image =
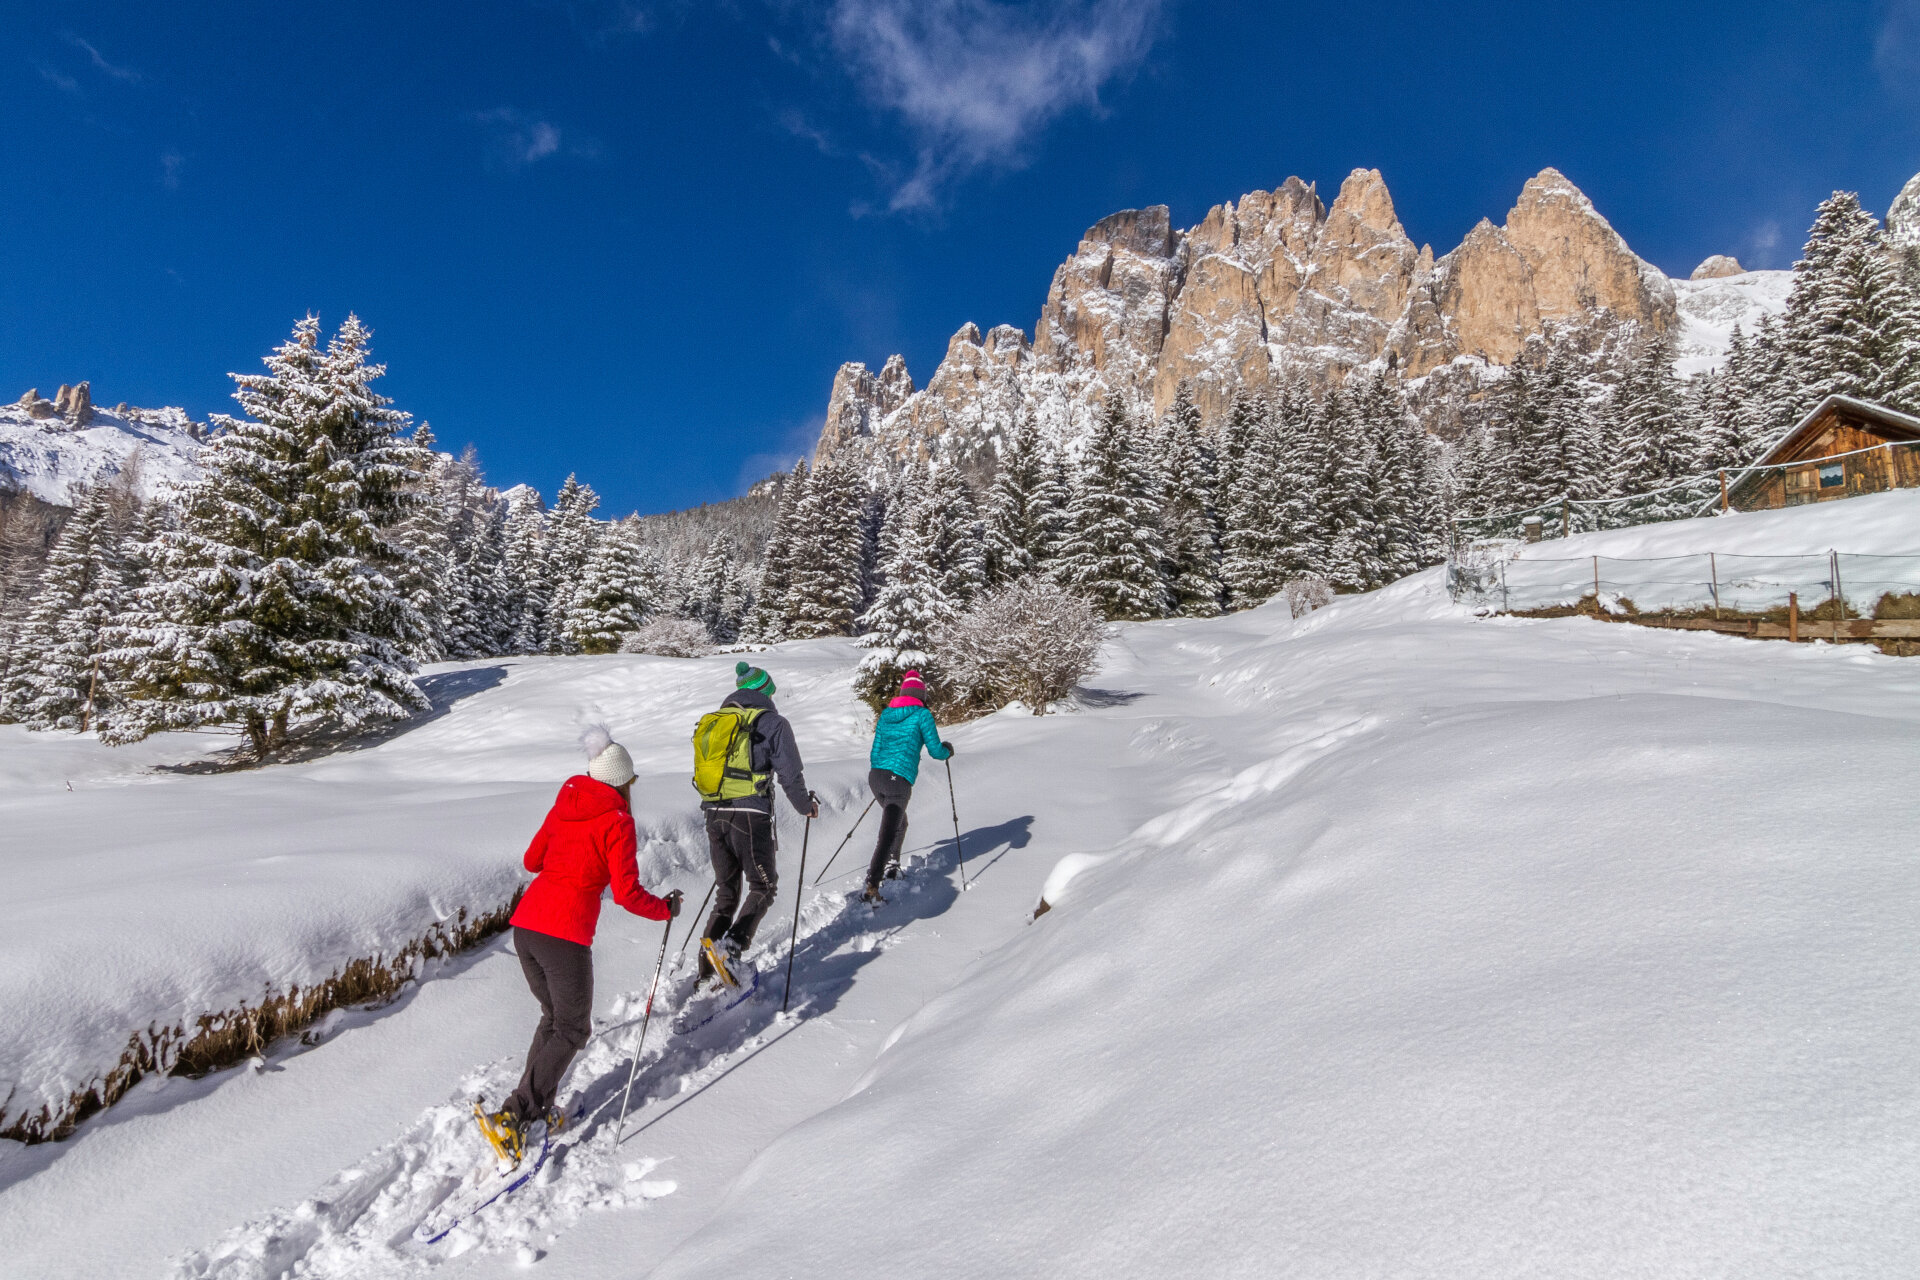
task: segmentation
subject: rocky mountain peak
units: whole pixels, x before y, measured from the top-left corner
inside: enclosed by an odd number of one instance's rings
[[[1890,207],[1885,224],[1887,235],[1891,242],[1902,247],[1920,247],[1920,173],[1907,182]]]
[[[861,364],[844,365],[835,379],[819,456],[855,448],[873,459],[980,454],[1026,413],[1067,439],[1077,437],[1107,394],[1117,391],[1140,412],[1160,414],[1185,383],[1205,421],[1219,423],[1240,391],[1265,392],[1296,372],[1325,387],[1370,367],[1407,380],[1425,380],[1444,370],[1475,378],[1509,362],[1546,327],[1629,320],[1659,331],[1676,324],[1676,296],[1666,276],[1637,257],[1582,191],[1556,169],[1546,168],[1524,185],[1503,226],[1484,218],[1452,252],[1436,259],[1431,248],[1416,248],[1401,224],[1387,183],[1377,168],[1350,171],[1330,207],[1300,177],[1213,207],[1195,227],[1176,229],[1166,206],[1122,211],[1094,223],[1055,272],[1030,343],[1017,327],[963,325],[926,389],[916,392],[896,356],[877,379]]]
[[[1695,281],[1723,278],[1744,274],[1746,270],[1734,257],[1727,255],[1711,255],[1693,270],[1689,278]]]

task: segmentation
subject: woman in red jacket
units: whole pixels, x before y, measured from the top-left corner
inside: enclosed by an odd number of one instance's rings
[[[616,902],[630,912],[649,919],[666,921],[678,915],[682,896],[678,890],[658,898],[639,884],[630,793],[635,774],[628,752],[597,726],[582,739],[590,758],[587,774],[569,777],[524,856],[524,866],[536,875],[511,918],[515,945],[525,977],[542,1010],[522,1078],[501,1111],[480,1114],[483,1131],[503,1157],[517,1161],[524,1150],[524,1131],[533,1120],[545,1120],[551,1130],[561,1127],[552,1105],[565,1070],[590,1037],[593,981],[591,949],[603,893],[611,885]]]

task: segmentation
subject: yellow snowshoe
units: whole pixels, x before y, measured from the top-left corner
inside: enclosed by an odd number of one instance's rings
[[[473,1105],[474,1116],[485,1138],[501,1160],[515,1166],[524,1158],[524,1134],[520,1122],[507,1109],[488,1113],[481,1102],[476,1100]]]
[[[731,967],[738,961],[738,955],[729,947],[713,939],[702,938],[702,953],[716,976],[729,988],[737,990],[741,983]]]

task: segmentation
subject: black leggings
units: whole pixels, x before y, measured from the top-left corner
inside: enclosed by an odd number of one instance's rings
[[[869,785],[875,800],[883,806],[878,837],[867,877],[868,884],[876,885],[880,882],[888,865],[899,863],[907,826],[906,809],[911,797],[912,784],[887,770],[872,768],[869,774]]]
[[[593,997],[592,953],[588,946],[517,926],[513,927],[514,944],[527,982],[543,1012],[530,1046],[522,1078],[505,1108],[523,1122],[544,1117],[553,1105],[559,1085],[573,1057],[590,1040]]]

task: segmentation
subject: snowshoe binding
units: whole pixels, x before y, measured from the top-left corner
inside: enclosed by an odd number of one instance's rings
[[[888,880],[898,880],[901,875],[901,866],[898,858],[890,858],[885,865],[884,878]]]
[[[731,942],[702,939],[702,956],[711,967],[715,976],[728,988],[738,990],[741,985],[739,972],[740,964],[739,952]]]
[[[508,1109],[487,1113],[482,1102],[476,1100],[473,1105],[473,1111],[481,1132],[500,1160],[511,1166],[517,1166],[525,1156],[525,1133],[521,1122]]]

